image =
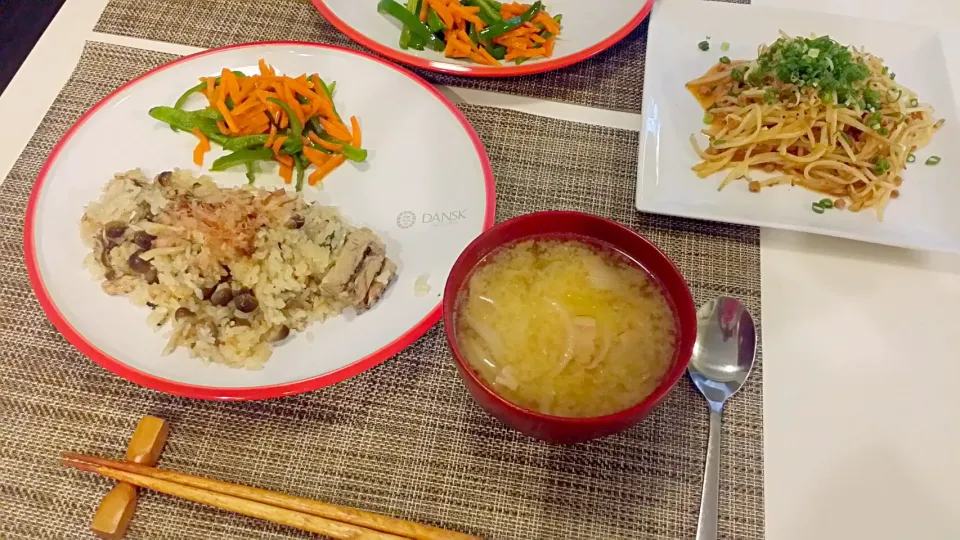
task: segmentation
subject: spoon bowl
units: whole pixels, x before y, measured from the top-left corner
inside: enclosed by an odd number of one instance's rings
[[[735,394],[747,379],[754,365],[756,346],[755,324],[751,315],[744,305],[737,299],[728,297],[719,297],[703,305],[697,312],[697,337],[688,371],[694,383],[708,401],[721,404]]]
[[[753,368],[756,355],[756,330],[753,318],[741,301],[730,297],[719,297],[703,305],[697,312],[697,335],[688,372],[694,384],[708,401],[710,415],[710,427],[699,521],[696,540],[717,540],[717,531],[719,484],[720,427],[724,405],[744,384]]]

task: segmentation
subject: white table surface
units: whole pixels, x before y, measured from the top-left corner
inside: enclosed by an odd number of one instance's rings
[[[761,236],[764,369],[764,440],[766,531],[769,540],[960,540],[960,390],[960,263],[960,257],[928,254],[803,234],[764,230]],[[79,59],[85,39],[182,54],[194,52],[196,48],[97,34],[91,31],[107,0],[68,0],[0,99],[0,117],[9,128],[0,147],[0,180],[5,177]],[[958,104],[960,93],[960,1],[941,0],[753,0],[759,4],[908,21],[941,28]],[[629,129],[640,129],[639,116],[477,91],[442,89],[456,100]]]

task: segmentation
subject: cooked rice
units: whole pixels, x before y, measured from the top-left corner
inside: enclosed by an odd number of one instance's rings
[[[287,339],[287,335],[352,307],[360,313],[375,305],[396,275],[396,265],[386,257],[385,244],[369,229],[351,227],[335,208],[306,203],[299,194],[253,188],[219,188],[210,178],[179,171],[161,173],[152,183],[137,170],[116,175],[106,186],[99,201],[89,204],[81,221],[81,235],[92,251],[84,261],[110,295],[128,295],[135,304],[151,308],[147,323],[159,329],[170,322],[174,330],[163,354],[185,346],[193,356],[234,367],[257,369],[269,358],[275,345]]]

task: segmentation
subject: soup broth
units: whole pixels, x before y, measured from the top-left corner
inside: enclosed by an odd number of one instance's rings
[[[497,250],[472,274],[457,306],[456,333],[460,350],[477,374],[499,395],[519,405],[544,414],[567,417],[592,417],[615,413],[637,404],[655,390],[672,364],[676,346],[676,323],[674,314],[658,283],[650,275],[617,253],[574,240],[540,239],[520,242]]]

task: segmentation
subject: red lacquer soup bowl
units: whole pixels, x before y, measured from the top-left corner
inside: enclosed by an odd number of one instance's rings
[[[446,283],[443,302],[443,316],[447,340],[460,374],[468,390],[484,410],[505,424],[529,436],[552,443],[569,444],[614,434],[630,427],[644,419],[661,403],[683,375],[690,360],[696,336],[696,314],[692,295],[684,279],[672,261],[652,243],[632,230],[607,219],[579,212],[549,211],[524,215],[499,224],[483,233],[468,246],[455,263]],[[458,345],[455,328],[457,305],[474,269],[483,263],[486,257],[499,248],[524,240],[558,238],[574,239],[602,248],[613,249],[643,268],[658,281],[674,312],[678,329],[676,347],[672,363],[658,387],[640,403],[614,414],[585,418],[570,418],[543,414],[520,406],[498,395],[472,368]]]

